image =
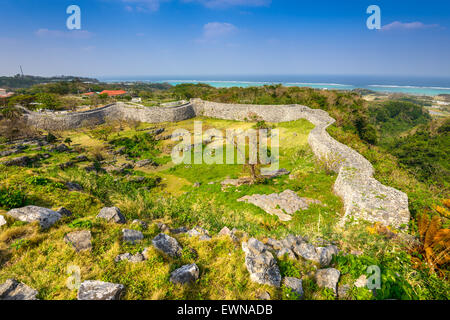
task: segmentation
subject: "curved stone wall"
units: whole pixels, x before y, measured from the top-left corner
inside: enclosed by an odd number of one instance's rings
[[[84,121],[93,121],[97,123],[103,123],[107,119],[129,119],[152,123],[187,120],[196,116],[201,116],[232,120],[243,120],[262,119],[269,122],[281,122],[292,121],[303,118],[316,125],[307,139],[316,157],[323,159],[338,175],[334,188],[335,193],[343,199],[345,212],[344,222],[349,216],[373,222],[377,222],[399,228],[407,225],[410,218],[407,195],[399,190],[383,185],[373,177],[374,169],[370,162],[357,152],[332,138],[325,129],[336,121],[329,116],[327,112],[298,105],[254,105],[228,104],[204,101],[199,99],[192,99],[191,102],[182,106],[169,108],[139,107],[118,103],[94,110],[76,113],[58,114],[46,114],[29,112],[25,115],[31,124],[42,128],[58,126],[65,129],[77,128],[83,125]]]
[[[195,112],[192,104],[188,103],[181,106],[173,107],[149,107],[129,105],[122,103],[116,103],[96,109],[80,112],[63,113],[57,112],[26,112],[24,115],[30,125],[44,129],[55,128],[66,130],[78,128],[88,124],[100,124],[104,123],[108,120],[116,120],[120,119],[127,120],[133,120],[152,123],[179,121],[195,117]]]

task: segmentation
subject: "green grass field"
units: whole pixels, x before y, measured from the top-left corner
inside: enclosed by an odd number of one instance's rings
[[[340,285],[353,283],[371,264],[380,265],[385,286],[375,297],[368,289],[353,289],[348,293],[351,299],[401,298],[426,299],[446,297],[449,288],[447,282],[412,269],[408,256],[401,244],[368,231],[369,224],[363,222],[350,224],[343,229],[337,225],[344,212],[342,202],[332,191],[336,175],[329,172],[316,161],[307,143],[307,137],[313,125],[305,120],[268,125],[280,130],[280,167],[292,171],[293,179],[286,175],[258,184],[222,189],[220,182],[227,178],[237,178],[249,175],[242,165],[173,164],[170,160],[170,151],[175,143],[171,140],[152,142],[140,139],[136,160],[151,158],[160,166],[129,169],[120,174],[88,173],[83,169],[96,158],[121,164],[127,162],[127,155],[111,153],[119,148],[111,143],[114,139],[131,138],[144,133],[136,130],[155,126],[147,123],[112,134],[105,141],[94,138],[82,131],[62,133],[61,140],[71,137],[73,153],[24,150],[23,155],[50,154],[49,158],[29,167],[0,167],[0,182],[2,187],[20,192],[26,197],[21,205],[36,205],[54,209],[63,206],[73,212],[73,216],[64,218],[46,231],[41,231],[37,224],[27,224],[7,218],[9,224],[0,228],[0,283],[9,278],[15,278],[38,290],[40,299],[76,299],[76,291],[66,288],[68,266],[75,265],[81,268],[81,280],[99,280],[120,283],[126,286],[125,299],[256,299],[259,294],[267,290],[273,299],[290,299],[285,290],[252,283],[244,264],[244,254],[239,245],[227,238],[216,236],[223,227],[236,228],[248,237],[255,237],[264,241],[267,237],[283,238],[289,234],[306,236],[313,243],[325,240],[336,244],[342,252],[332,263],[342,274]],[[160,232],[156,223],[165,223],[172,228],[200,226],[208,230],[213,239],[204,242],[182,235],[174,235],[184,249],[180,259],[167,258],[153,249],[149,250],[148,259],[142,263],[114,262],[116,255],[127,252],[136,253],[151,245],[151,240]],[[324,205],[313,205],[307,210],[295,213],[291,221],[284,222],[253,205],[236,201],[245,195],[278,193],[287,189],[295,191],[299,196],[320,200]],[[335,299],[331,292],[317,288],[309,273],[318,267],[308,262],[279,259],[281,275],[301,277],[304,281],[305,299]],[[181,128],[193,131],[194,121],[203,120],[203,129],[252,128],[254,123],[239,122],[200,118],[174,123],[166,123],[156,126],[165,128],[165,134]],[[169,282],[170,272],[183,265],[194,262],[200,267],[200,279],[193,285],[183,287]],[[93,248],[91,252],[78,253],[63,241],[64,234],[81,229],[90,229],[93,236]],[[142,242],[134,246],[121,242],[121,228],[139,228],[130,222],[135,218],[149,223]],[[108,224],[95,218],[103,206],[118,206],[127,219],[127,225]],[[90,162],[81,162],[70,168],[62,170],[59,166],[80,154],[90,157]],[[80,184],[84,192],[70,191],[64,186],[68,181]],[[155,150],[138,152],[150,142]],[[145,177],[144,182],[136,183],[135,177]],[[4,214],[9,208],[3,207],[0,213]],[[6,160],[19,155],[13,155],[0,160]],[[351,255],[355,251],[360,251],[361,255]]]

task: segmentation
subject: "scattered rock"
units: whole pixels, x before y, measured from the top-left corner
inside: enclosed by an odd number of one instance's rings
[[[283,168],[278,170],[268,171],[264,172],[263,177],[269,179],[270,179],[285,175],[289,175],[290,173],[289,171]]]
[[[62,153],[63,152],[71,151],[70,150],[70,149],[67,145],[63,144],[61,144],[57,146],[56,145],[55,150]]]
[[[162,223],[157,223],[157,226],[160,230],[161,231],[163,232],[168,231],[170,230],[168,226],[166,224]]]
[[[90,281],[84,281],[80,286],[77,296],[78,300],[119,300],[121,295],[125,288],[123,285],[110,283],[99,281],[94,281],[88,280]]]
[[[7,222],[3,215],[0,215],[0,227],[7,224]]]
[[[38,221],[41,227],[45,229],[49,228],[51,226],[58,221],[62,217],[59,213],[49,209],[41,207],[33,206],[28,206],[20,208],[13,209],[5,213],[15,219],[26,222],[33,222]]]
[[[112,222],[122,224],[126,223],[126,219],[125,218],[121,213],[120,209],[116,207],[103,207],[97,217],[97,218],[101,218],[107,220],[108,222]]]
[[[143,236],[142,232],[136,230],[128,229],[124,229],[122,230],[123,234],[123,241],[126,242],[133,244],[142,240],[143,240],[144,236]]]
[[[238,238],[236,236],[234,231],[229,229],[230,228],[226,227],[227,226],[223,227],[219,233],[219,236],[228,236],[232,239],[230,240],[237,242],[238,240]]]
[[[176,239],[171,237],[166,234],[162,233],[161,233],[155,237],[152,241],[152,243],[155,248],[172,257],[177,257],[181,256],[182,248]]]
[[[317,271],[315,277],[317,285],[322,288],[327,288],[332,289],[335,294],[337,294],[337,286],[340,276],[340,271],[336,269],[332,268],[327,268],[329,269],[321,269]]]
[[[302,284],[302,280],[297,278],[291,277],[285,277],[283,281],[284,286],[292,290],[293,293],[298,296],[298,300],[299,299],[303,298],[303,291]]]
[[[145,160],[141,160],[137,162],[136,162],[135,166],[139,168],[149,166],[154,164],[154,162],[152,160],[148,159],[143,159]]]
[[[324,247],[320,247],[316,248],[316,252],[318,253],[319,257],[319,261],[320,265],[324,267],[329,265],[331,263],[333,256],[334,256],[338,254],[338,248],[333,245],[329,245],[331,246]]]
[[[135,255],[131,255],[130,253],[125,253],[117,256],[114,260],[116,262],[125,261],[125,260],[130,262],[132,263],[136,263],[140,262],[145,261],[145,257],[144,255],[140,253],[136,253]]]
[[[13,279],[8,279],[2,284],[0,284],[0,300],[37,300],[36,296],[39,292],[18,281]]]
[[[277,251],[277,257],[280,258],[284,257],[286,255],[291,259],[295,260],[296,258],[296,257],[294,253],[291,249],[286,248],[282,248],[282,249]]]
[[[56,212],[60,214],[62,216],[68,216],[66,217],[72,216],[72,212],[69,210],[63,207],[60,207]]]
[[[318,263],[323,267],[327,266],[331,263],[333,255],[337,255],[338,251],[337,247],[333,245],[326,247],[315,247],[311,244],[305,242],[301,242],[301,243],[294,246],[293,250],[298,256],[311,261]]]
[[[69,191],[83,191],[83,190],[82,186],[77,183],[73,182],[66,182],[65,185]]]
[[[59,167],[61,170],[65,170],[66,169],[74,166],[75,165],[74,162],[70,161],[63,163],[59,165]]]
[[[195,227],[187,232],[187,233],[189,236],[190,237],[198,237],[200,241],[211,240],[211,236],[210,238],[208,231],[200,227]]]
[[[126,170],[133,169],[134,166],[129,163],[123,163],[123,164],[116,166],[113,165],[105,167],[104,170],[108,173],[122,174],[125,173]]]
[[[269,195],[263,195],[255,194],[251,196],[246,196],[239,199],[236,201],[243,202],[247,202],[255,205],[259,207],[269,214],[278,216],[281,221],[290,221],[294,213],[301,210],[307,210],[312,203],[321,204],[321,201],[305,198],[300,198],[294,191],[290,190],[286,190],[279,194],[274,193]]]
[[[201,184],[199,182],[195,182],[193,185],[194,188],[199,188]]]
[[[311,244],[303,242],[298,245],[294,246],[294,251],[298,256],[311,261],[318,263],[320,263],[320,256],[316,250],[316,248]]]
[[[346,284],[344,285],[339,285],[338,287],[338,291],[337,295],[339,299],[346,299],[347,297],[348,292],[350,289],[350,285]]]
[[[147,229],[148,227],[147,223],[141,220],[136,219],[132,221],[132,224],[137,225],[138,225],[143,229]]]
[[[261,284],[265,284],[277,287],[280,287],[281,279],[280,272],[275,259],[271,253],[266,248],[263,243],[254,238],[250,238],[247,243],[243,242],[242,244],[242,248],[245,254],[245,264],[250,274],[250,279],[255,282]]]
[[[250,178],[240,178],[238,179],[225,179],[225,180],[221,182],[222,188],[224,189],[230,186],[238,187],[242,185],[247,185],[252,184],[252,179]]]
[[[186,265],[176,270],[171,273],[170,281],[173,283],[178,284],[184,284],[194,282],[199,278],[199,269],[195,263],[194,264]]]
[[[259,293],[255,297],[259,300],[271,300],[271,298],[270,294],[266,291],[263,291],[265,292]]]
[[[187,233],[189,230],[185,227],[179,227],[181,228],[174,229],[170,229],[170,233],[174,234],[178,234]]]
[[[85,155],[80,155],[76,157],[73,159],[77,162],[85,162],[89,161],[88,157]]]
[[[29,165],[36,160],[27,156],[23,156],[21,157],[17,157],[7,161],[3,162],[3,165],[8,166],[18,166],[25,167]]]
[[[83,251],[90,250],[92,249],[91,236],[91,232],[87,230],[81,230],[83,231],[78,231],[66,234],[64,238],[65,243],[70,243],[74,247],[77,252]]]
[[[354,282],[355,287],[360,288],[366,287],[367,283],[367,279],[366,275],[361,275],[355,282],[355,284]]]

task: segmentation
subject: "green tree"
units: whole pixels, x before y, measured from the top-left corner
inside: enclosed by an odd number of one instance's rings
[[[37,96],[37,101],[42,104],[42,107],[46,109],[54,110],[59,106],[59,102],[57,96],[53,94],[47,93],[39,93]]]

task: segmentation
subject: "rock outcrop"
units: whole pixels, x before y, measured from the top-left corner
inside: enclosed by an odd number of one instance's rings
[[[157,249],[170,256],[174,258],[181,256],[182,251],[182,247],[181,247],[176,239],[171,237],[166,234],[162,233],[161,233],[155,237],[152,241],[153,246]]]
[[[102,208],[100,212],[97,216],[97,218],[105,219],[106,221],[121,224],[127,223],[125,218],[122,214],[119,208],[115,207],[104,207],[106,208]]]
[[[327,288],[333,290],[334,293],[337,294],[337,286],[340,276],[340,271],[336,269],[332,268],[327,268],[329,269],[321,269],[317,271],[315,275],[315,279],[317,284],[320,288]]]
[[[192,283],[196,281],[199,277],[199,270],[198,266],[194,263],[194,264],[187,265],[180,267],[182,268],[177,269],[171,273],[170,280],[172,283],[179,284],[183,284]]]
[[[94,281],[88,280],[90,281],[86,281],[82,282],[78,291],[77,298],[79,300],[119,300],[125,288],[123,285],[110,283],[99,281]]]
[[[114,260],[116,262],[124,261],[128,261],[132,263],[136,263],[140,262],[145,261],[145,257],[144,255],[140,253],[136,253],[135,255],[131,255],[130,253],[125,253],[117,256]]]
[[[77,231],[66,234],[64,238],[64,241],[72,245],[76,251],[80,252],[81,251],[88,251],[92,249],[92,245],[91,240],[92,239],[91,232],[88,230],[84,230],[80,231]]]
[[[38,292],[24,284],[19,282],[14,279],[8,279],[2,284],[0,284],[0,300],[37,300],[36,296],[37,296]]]
[[[290,190],[286,190],[281,193],[277,194],[262,195],[256,194],[249,196],[244,196],[236,201],[243,202],[247,202],[255,205],[259,207],[269,214],[278,216],[281,221],[289,221],[292,219],[292,215],[298,211],[303,210],[307,210],[310,204],[321,204],[321,201],[305,198],[300,198],[294,191]]]
[[[44,230],[48,228],[58,221],[62,217],[59,213],[54,211],[50,209],[45,208],[36,206],[28,206],[20,208],[13,209],[5,213],[15,219],[26,222],[34,222],[38,221],[40,225]]]
[[[250,279],[255,282],[260,284],[280,287],[281,281],[281,275],[276,260],[270,252],[266,248],[263,243],[254,238],[252,238],[247,241],[242,243],[242,248],[245,254],[245,264],[250,274]]]
[[[124,229],[122,230],[123,234],[123,241],[126,242],[133,244],[140,241],[144,239],[143,233],[139,231],[130,229]]]
[[[285,277],[283,281],[283,285],[287,288],[289,288],[295,296],[299,299],[303,298],[303,293],[302,280],[294,277]]]

